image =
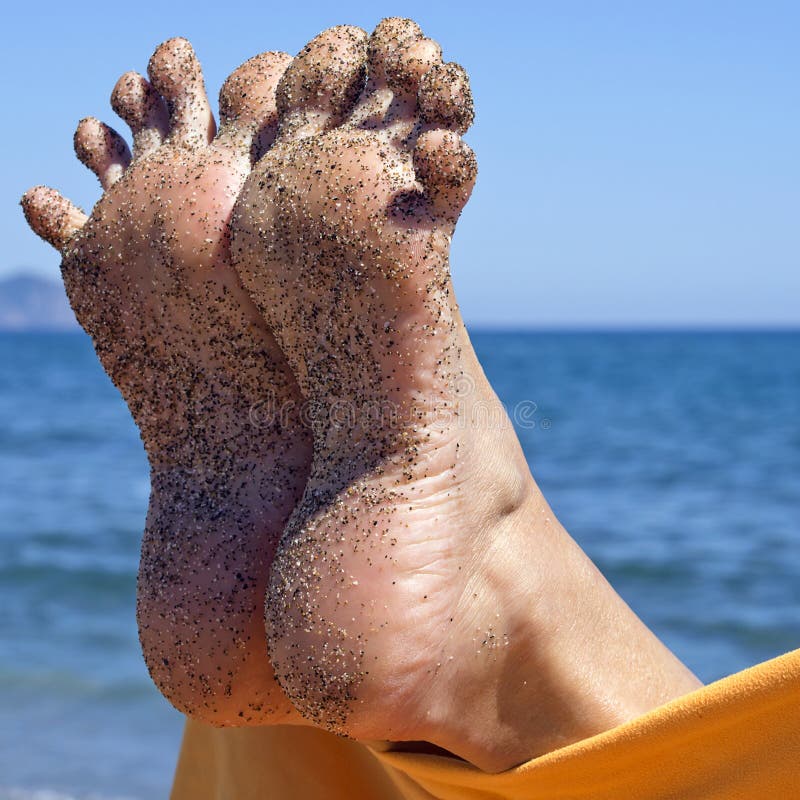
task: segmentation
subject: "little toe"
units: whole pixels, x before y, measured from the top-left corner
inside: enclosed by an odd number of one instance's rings
[[[456,133],[442,129],[424,132],[418,139],[413,156],[414,167],[417,177],[424,187],[425,197],[435,219],[442,218],[454,224],[471,194],[477,175],[477,161],[471,148]]]
[[[468,77],[464,68],[457,64],[451,62],[437,65],[421,77],[418,96],[421,117],[424,122],[435,127],[444,127],[461,134],[465,133],[474,120],[474,105]]]
[[[281,79],[277,91],[277,108],[280,119],[279,138],[284,139],[302,138],[321,132],[339,124],[354,104],[363,86],[366,69],[366,51],[367,33],[360,28],[352,26],[336,26],[321,33],[307,44],[290,65]]]
[[[142,75],[131,71],[122,75],[112,91],[111,104],[116,114],[127,123],[133,136],[133,149],[135,159],[159,147],[169,132],[169,117],[165,102],[151,84]]]
[[[425,37],[418,24],[408,18],[387,18],[380,22],[370,38],[368,48],[370,77],[380,82],[384,82],[396,92],[416,94],[421,77],[442,60],[441,48],[437,42]]]
[[[119,134],[107,125],[92,117],[88,117],[80,121],[74,135],[74,149],[78,159],[96,175],[104,189],[108,189],[120,178],[131,161],[131,154],[125,141]]]
[[[61,252],[77,232],[81,229],[88,219],[85,213],[55,190],[44,186],[38,186],[26,191],[21,200],[22,209],[29,226],[37,235]]]
[[[201,66],[190,43],[182,38],[173,38],[160,45],[153,54],[148,65],[148,74],[152,84],[165,100],[169,111],[170,123],[169,140],[191,147],[208,144],[213,138],[216,128],[206,92]]]
[[[249,153],[252,161],[256,161],[272,145],[277,132],[278,118],[276,94],[278,83],[293,59],[288,54],[280,52],[266,52],[249,59],[227,78],[220,91],[219,100],[221,131],[217,138],[217,142]]]

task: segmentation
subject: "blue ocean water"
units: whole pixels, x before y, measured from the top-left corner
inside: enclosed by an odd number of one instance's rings
[[[800,646],[800,333],[478,333],[473,340],[490,379],[514,417],[533,472],[561,520],[643,619],[707,682]],[[135,571],[148,491],[146,460],[126,408],[100,369],[88,340],[81,334],[0,334],[0,800],[65,800],[69,798],[166,798],[179,742],[181,719],[152,688],[139,652],[134,619]]]

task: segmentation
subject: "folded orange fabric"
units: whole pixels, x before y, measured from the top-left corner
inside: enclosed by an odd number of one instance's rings
[[[669,703],[613,730],[547,754],[501,774],[487,774],[455,758],[393,751],[388,747],[370,747],[309,728],[283,726],[248,729],[214,729],[191,721],[187,724],[171,800],[336,800],[347,798],[370,798],[390,800],[635,800],[787,800],[800,797],[800,654],[798,650],[722,680]]]

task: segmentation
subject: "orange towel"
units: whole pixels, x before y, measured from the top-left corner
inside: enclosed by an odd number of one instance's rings
[[[171,800],[333,800],[358,798],[391,800],[639,800],[791,800],[800,797],[800,649],[727,678],[667,704],[627,724],[553,752],[499,774],[487,774],[457,759],[370,747],[309,728],[281,726],[269,728],[216,730],[190,721],[187,725]]]

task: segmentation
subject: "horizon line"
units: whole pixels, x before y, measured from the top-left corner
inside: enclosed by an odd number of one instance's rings
[[[676,334],[697,335],[743,334],[800,334],[800,324],[784,325],[744,324],[740,325],[690,324],[638,324],[616,323],[591,325],[579,324],[555,324],[546,326],[526,325],[517,325],[471,324],[466,320],[466,326],[469,334],[550,335],[651,335]],[[51,328],[33,325],[29,327],[0,327],[0,335],[34,334],[57,335],[87,335],[76,322],[75,327],[63,328]]]

